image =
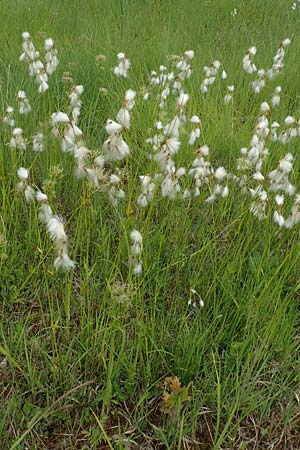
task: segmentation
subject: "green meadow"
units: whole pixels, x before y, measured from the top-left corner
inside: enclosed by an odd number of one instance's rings
[[[300,191],[300,39],[300,3],[287,0],[0,0],[0,413],[0,448],[4,450],[150,450],[154,449],[181,450],[295,450],[300,448],[300,270],[300,249],[299,220],[290,228],[287,219]],[[85,164],[95,167],[94,159],[103,153],[103,143],[112,136],[105,127],[108,119],[118,122],[117,111],[128,106],[124,97],[129,88],[135,91],[134,106],[130,110],[130,127],[122,124],[121,134],[131,153],[115,161],[106,155],[104,168],[97,169],[97,182]],[[25,30],[44,61],[44,39],[53,38],[59,63],[47,81],[49,88],[38,94],[38,85],[28,72],[28,62],[19,60]],[[62,151],[61,135],[74,129],[73,122],[53,123],[53,112],[71,113],[69,93],[78,85],[84,86],[77,126],[82,132],[78,139],[90,152],[82,159],[74,150]],[[269,69],[279,47],[285,51],[283,65],[273,78],[264,74],[265,86],[256,94],[250,84],[258,77],[243,70],[243,59],[253,45],[257,51],[253,59],[257,69]],[[247,168],[244,180],[238,164],[243,146],[249,150],[255,133],[268,151],[263,153],[261,166]],[[163,167],[157,162],[152,137],[165,134],[162,138],[178,140],[180,147]],[[176,63],[182,59],[191,66],[192,76],[181,80],[181,89],[174,89],[172,75],[164,85],[148,81],[163,74],[178,73]],[[211,171],[196,194],[192,170],[195,158],[203,158]],[[206,76],[203,69],[217,60],[221,66],[205,94],[199,88]],[[66,238],[58,239],[48,222],[41,223],[40,205],[50,205],[53,222]],[[153,191],[144,207],[139,204],[142,176],[152,177]],[[272,189],[269,173],[278,169],[294,188],[289,194],[285,185]],[[67,245],[68,256],[75,265],[68,271],[54,265],[62,245]],[[119,52],[124,52],[131,64],[127,77],[115,75]],[[194,114],[200,118],[200,135],[194,144],[189,144],[190,130],[198,125],[189,121]],[[20,113],[18,91],[24,90],[32,108],[28,114]],[[33,151],[32,136],[38,132],[44,135],[44,151]],[[177,114],[181,121],[178,137],[164,128]],[[24,148],[12,144],[13,129],[23,129]],[[46,201],[27,201],[24,194],[27,187],[29,193],[44,192]],[[270,139],[273,130],[288,134],[292,128],[298,131],[292,138]],[[280,105],[271,106],[276,86],[281,86]],[[5,124],[8,106],[12,106],[14,124]],[[137,246],[130,233],[137,229],[143,241]],[[187,104],[178,104],[179,93],[188,93]],[[226,168],[225,176],[215,177],[217,167]],[[170,88],[162,105],[160,95],[165,86]],[[263,204],[263,221],[254,212]],[[28,169],[22,179],[17,175],[20,168]],[[170,196],[162,191],[172,181]],[[193,49],[194,59],[181,55]],[[203,146],[209,146],[209,156],[204,156]],[[264,189],[269,200],[258,196]],[[284,47],[282,42],[289,37],[291,44]],[[114,185],[112,173],[120,179]],[[233,97],[224,103],[225,94]]]

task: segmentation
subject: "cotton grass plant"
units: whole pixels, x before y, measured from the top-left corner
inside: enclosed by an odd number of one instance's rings
[[[278,4],[271,14],[258,9],[260,19],[252,33],[247,23],[255,8],[254,4],[219,6],[226,33],[222,42],[216,35],[214,7],[206,1],[205,12],[191,0],[182,13],[194,26],[200,21],[207,46],[202,47],[185,27],[180,38],[171,28],[179,21],[178,8],[157,10],[145,5],[145,30],[139,29],[144,51],[129,44],[128,36],[137,26],[131,4],[122,4],[122,40],[112,26],[119,14],[113,5],[101,29],[113,38],[114,46],[104,43],[96,25],[90,35],[97,36],[97,46],[86,30],[95,22],[85,14],[71,17],[83,33],[75,36],[69,15],[64,28],[55,25],[61,17],[53,15],[51,28],[47,26],[50,5],[37,17],[33,11],[25,12],[36,17],[32,30],[26,22],[16,29],[13,53],[4,53],[2,70],[0,147],[2,202],[0,214],[1,319],[0,328],[1,419],[0,434],[4,448],[109,448],[273,448],[297,448],[299,363],[298,353],[299,223],[298,151],[300,135],[298,81],[293,75],[299,46],[294,34],[297,10],[288,6],[285,33],[279,26]],[[166,380],[177,380],[185,393],[188,386],[189,400],[179,404],[176,416],[163,414],[161,406]],[[233,31],[241,37],[239,48],[232,48]],[[270,27],[270,40],[260,31],[261,23]],[[158,23],[165,23],[163,35]],[[155,11],[157,24],[151,21]]]
[[[203,192],[208,191],[203,203],[212,204],[219,197],[225,199],[229,193],[229,180],[234,181],[240,186],[242,195],[249,195],[254,199],[249,210],[261,220],[267,218],[269,199],[268,191],[278,193],[274,199],[280,210],[273,211],[273,221],[281,227],[291,228],[300,221],[298,206],[300,202],[295,186],[290,182],[289,177],[293,167],[293,155],[288,153],[278,162],[278,168],[265,175],[261,172],[269,155],[269,149],[265,146],[270,134],[271,141],[285,144],[291,140],[300,137],[300,121],[289,115],[284,120],[285,131],[280,132],[281,125],[275,121],[269,129],[269,119],[271,108],[266,100],[260,104],[260,112],[250,144],[250,148],[242,147],[241,156],[237,161],[236,172],[232,174],[222,166],[214,168],[209,160],[209,148],[206,144],[198,146],[191,170],[184,167],[176,168],[175,158],[182,145],[181,135],[188,132],[185,123],[200,124],[200,118],[194,113],[188,122],[186,114],[189,94],[184,92],[184,82],[192,77],[192,69],[190,63],[194,58],[194,50],[187,50],[180,56],[172,56],[170,71],[162,64],[159,69],[159,73],[152,71],[149,85],[150,93],[158,99],[160,114],[164,119],[165,124],[160,120],[155,123],[157,133],[151,138],[145,139],[145,143],[152,144],[152,154],[148,154],[148,159],[156,161],[159,171],[152,174],[162,196],[174,200],[183,200],[199,197],[203,199]],[[110,184],[109,199],[113,208],[117,208],[119,201],[126,197],[125,191],[119,187],[122,179],[113,172],[112,166],[106,169],[105,164],[127,160],[130,155],[130,150],[121,133],[130,131],[131,119],[131,111],[135,105],[136,92],[130,88],[126,91],[123,105],[116,115],[116,121],[108,119],[105,128],[108,138],[102,145],[102,152],[94,159],[92,167],[88,167],[87,160],[91,153],[83,141],[83,132],[78,125],[82,104],[81,96],[84,91],[83,85],[76,85],[68,95],[70,103],[68,107],[69,115],[61,111],[52,113],[51,118],[52,127],[51,136],[61,140],[62,153],[72,153],[77,163],[75,176],[80,179],[87,178],[91,188],[100,189],[101,184]],[[48,89],[46,73],[53,74],[59,62],[52,37],[45,40],[46,62],[46,69],[41,61],[28,32],[23,32],[23,52],[19,61],[29,62],[29,76],[36,76],[36,82],[40,83],[39,94],[44,93]],[[67,253],[67,239],[62,220],[57,216],[53,215],[46,194],[37,190],[36,199],[42,203],[39,214],[40,221],[44,223],[57,250],[58,255],[54,263],[55,268],[72,269],[76,266]],[[287,37],[281,43],[279,49],[274,57],[271,69],[257,71],[260,78],[250,83],[256,95],[266,86],[267,80],[273,80],[283,70],[285,49],[292,41]],[[205,77],[200,86],[200,93],[206,95],[217,78],[221,63],[217,59],[208,67],[204,67]],[[130,264],[134,266],[134,273],[138,274],[142,272],[142,262],[135,258],[140,255],[141,234],[135,229],[130,236],[133,242],[131,249]],[[148,207],[148,199],[153,200],[153,191],[155,184],[151,183],[151,175],[138,175],[143,184],[143,191],[136,200],[137,206]],[[34,189],[28,184],[29,171],[21,166],[18,171],[19,182],[18,189],[24,192],[27,203],[35,199]],[[119,64],[113,71],[116,76],[128,78],[131,64],[129,59],[122,53],[118,53]],[[21,128],[13,128],[10,144],[11,149],[26,151],[26,145]],[[256,55],[256,47],[251,47],[242,61],[244,71],[251,75],[258,70],[251,59]],[[20,90],[17,96],[20,114],[27,114],[31,112],[29,101],[24,91]],[[295,198],[290,215],[285,219],[281,212],[286,194]],[[188,145],[192,147],[198,144],[201,134],[201,128],[191,128]],[[183,195],[181,183],[187,173],[195,183],[195,191],[185,189]],[[175,105],[175,116],[168,122],[167,102]],[[32,141],[33,150],[40,151],[45,148],[38,146],[36,134]],[[271,98],[273,109],[279,105],[278,94]],[[4,124],[12,125],[10,117],[5,116],[3,120]],[[226,104],[231,101],[232,95],[226,94],[224,100]],[[6,112],[11,115],[14,109],[8,105]],[[227,73],[223,70],[221,80],[227,80]],[[275,94],[281,93],[281,86],[276,86]],[[269,186],[265,189],[265,180],[269,180]],[[229,86],[229,91],[234,92],[234,86]],[[130,184],[130,171],[126,175]],[[275,127],[277,132],[270,133]],[[148,100],[144,93],[143,100]],[[173,95],[175,100],[169,100]],[[250,185],[254,181],[255,187]]]

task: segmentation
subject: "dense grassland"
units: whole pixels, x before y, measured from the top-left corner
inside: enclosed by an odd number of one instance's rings
[[[299,224],[289,230],[274,223],[272,208],[262,222],[250,212],[252,198],[242,194],[233,180],[228,180],[229,196],[207,205],[205,194],[185,200],[164,198],[158,185],[147,208],[139,207],[140,175],[155,175],[158,164],[146,157],[152,148],[145,140],[155,134],[155,121],[174,117],[174,97],[170,98],[162,116],[155,93],[145,102],[142,95],[148,90],[150,72],[163,64],[170,70],[170,55],[194,49],[193,76],[185,82],[184,91],[190,93],[186,109],[189,116],[197,114],[201,121],[200,145],[209,145],[211,163],[234,173],[241,147],[248,147],[264,101],[269,102],[277,85],[282,86],[281,103],[269,116],[281,124],[289,114],[298,120],[300,113],[300,2],[294,10],[290,0],[122,0],[0,0],[0,118],[4,117],[8,104],[15,108],[16,126],[22,128],[28,140],[38,129],[45,134],[45,151],[37,154],[28,143],[25,151],[10,148],[11,128],[0,123],[0,450],[67,449],[300,449],[300,327]],[[107,164],[110,171],[122,169],[122,188],[127,196],[113,208],[106,193],[73,176],[76,165],[73,155],[62,152],[60,142],[51,138],[51,113],[67,110],[72,83],[85,86],[78,125],[83,132],[85,145],[98,154],[107,136],[104,126],[108,118],[114,119],[129,87],[137,92],[136,105],[131,112],[131,127],[124,134],[132,154],[125,160]],[[53,267],[55,251],[44,226],[38,219],[38,204],[27,202],[17,188],[19,167],[29,168],[31,185],[46,192],[54,212],[65,219],[69,255],[76,263],[75,269],[66,273]],[[59,66],[49,80],[49,90],[39,95],[25,63],[19,62],[23,32],[28,30],[38,50],[43,47],[43,39],[52,37],[58,50]],[[257,95],[248,84],[254,79],[242,69],[242,60],[249,47],[257,46],[256,65],[268,69],[283,38],[292,40],[286,52],[283,71]],[[283,145],[279,142],[267,142],[270,153],[264,173],[269,173],[289,151],[295,158],[290,178],[299,193],[300,141],[298,137]],[[136,276],[128,264],[131,230],[138,229],[143,236],[142,274]],[[218,58],[227,74],[226,83],[220,76],[205,95],[199,91],[204,68]],[[180,150],[176,156],[176,166],[191,167],[197,146],[191,149],[183,132]],[[118,52],[125,52],[132,61],[128,79],[113,74]],[[17,91],[25,90],[32,108],[31,114],[18,114]],[[228,85],[234,85],[233,103],[223,104]],[[186,389],[178,389],[175,376]],[[182,191],[189,183],[183,180]]]

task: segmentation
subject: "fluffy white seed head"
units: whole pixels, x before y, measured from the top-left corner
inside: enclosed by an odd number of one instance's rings
[[[189,99],[189,95],[182,92],[177,100],[177,106],[179,110],[183,109]]]
[[[282,206],[284,202],[284,195],[279,195],[278,193],[275,197],[275,200],[278,206]]]
[[[40,202],[47,202],[48,200],[48,199],[47,195],[42,192],[38,190],[35,195],[37,201]]]
[[[210,155],[209,154],[209,147],[206,145],[202,145],[204,146],[201,146],[199,151],[201,155],[206,156]]]
[[[35,200],[35,192],[33,188],[29,185],[27,185],[24,192],[25,198],[27,203],[29,203]]]
[[[46,203],[42,203],[41,207],[39,209],[38,217],[40,221],[41,222],[46,225],[49,221],[53,215],[53,213],[51,207]]]
[[[70,122],[70,120],[67,114],[60,111],[57,112],[52,114],[51,116],[52,120],[52,124],[54,125],[58,123],[66,123]]]
[[[288,124],[288,126],[293,124],[295,121],[295,119],[291,116],[287,116],[284,121],[287,126]]]
[[[266,101],[262,103],[260,107],[260,111],[263,113],[269,112],[270,111],[270,107],[268,103]]]
[[[226,169],[223,167],[221,166],[217,168],[214,175],[216,179],[221,181],[222,180],[224,179],[227,174]]]
[[[109,178],[111,184],[115,185],[119,184],[121,180],[120,179],[116,174],[111,174]]]
[[[133,243],[141,245],[142,243],[142,236],[140,232],[137,230],[135,229],[130,232],[130,237],[133,242]]]
[[[128,90],[127,90],[125,94],[125,99],[126,107],[129,111],[130,110],[134,107],[135,103],[134,98],[135,100],[136,94],[136,92],[134,90],[130,89]]]
[[[200,123],[200,119],[197,115],[193,115],[191,118],[191,123],[199,124]]]
[[[67,237],[64,228],[63,222],[61,218],[57,216],[51,216],[47,224],[47,229],[50,235],[51,240],[55,242],[62,241],[66,241]]]
[[[30,36],[29,32],[23,32],[22,35],[23,39],[26,40],[30,40],[31,38],[31,34]]]
[[[116,119],[117,117],[117,121],[122,125],[122,127],[128,130],[130,127],[130,114],[127,108],[121,108],[118,113]]]
[[[67,271],[75,268],[76,263],[70,259],[65,249],[63,249],[63,250],[59,252],[59,256],[55,259],[54,264],[54,266],[56,270],[60,269],[65,270]]]
[[[282,43],[283,47],[286,47],[290,45],[291,43],[291,39],[287,38],[283,40]]]
[[[280,227],[284,226],[285,222],[285,220],[283,216],[277,211],[274,211],[273,217],[275,224],[276,222],[279,226]]]
[[[120,132],[122,129],[122,125],[112,120],[108,119],[105,126],[106,132],[110,135]]]
[[[23,133],[23,129],[19,128],[14,128],[13,133],[12,131],[13,136],[18,137],[16,136],[21,136]]]
[[[191,60],[192,59],[194,58],[194,51],[192,50],[187,50],[189,51],[185,51],[184,54],[187,58]]]
[[[44,42],[44,46],[46,52],[47,50],[47,52],[51,50],[53,48],[54,44],[53,39],[51,38],[46,39]]]
[[[20,167],[17,172],[18,176],[21,181],[27,181],[29,178],[29,170],[23,167]]]

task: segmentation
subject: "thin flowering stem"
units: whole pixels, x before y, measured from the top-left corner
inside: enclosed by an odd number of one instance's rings
[[[125,0],[120,0],[120,32],[121,42],[123,42],[124,38],[124,32],[125,14]]]

